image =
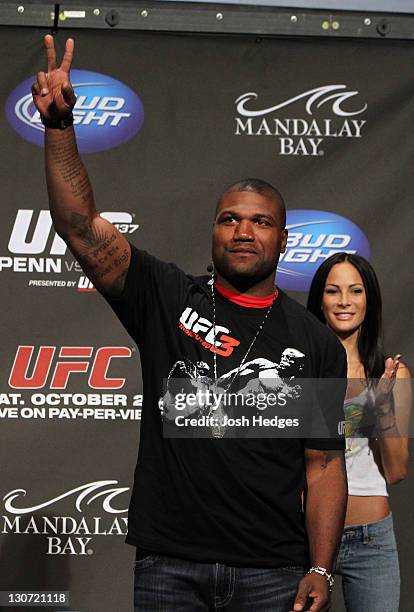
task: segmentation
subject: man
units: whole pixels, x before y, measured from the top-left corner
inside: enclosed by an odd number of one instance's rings
[[[78,155],[71,117],[76,99],[68,77],[75,43],[68,38],[62,64],[58,69],[52,35],[45,37],[49,73],[39,73],[31,91],[45,127],[46,174],[52,218],[56,231],[64,239],[94,285],[103,294],[139,346],[143,370],[144,396],[139,454],[130,509],[127,542],[137,547],[135,578],[135,609],[141,611],[201,610],[270,611],[305,610],[323,612],[329,609],[330,573],[341,534],[347,493],[342,440],[292,439],[229,439],[223,419],[223,407],[208,439],[162,437],[163,380],[171,381],[171,372],[184,372],[187,381],[195,378],[203,388],[224,384],[224,393],[230,392],[238,377],[257,370],[257,363],[283,364],[288,354],[291,369],[299,356],[301,377],[345,377],[346,367],[344,353],[334,335],[280,291],[275,291],[275,272],[280,252],[286,249],[285,209],[280,193],[270,185],[259,180],[239,181],[223,194],[217,207],[213,233],[213,277],[196,279],[130,245],[118,230],[96,212],[89,177]],[[343,388],[334,407],[339,414],[343,397]]]

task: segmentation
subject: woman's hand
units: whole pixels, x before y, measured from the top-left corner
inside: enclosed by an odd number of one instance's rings
[[[379,380],[377,385],[375,388],[375,406],[378,413],[388,412],[391,408],[391,395],[395,383],[397,371],[400,363],[401,355],[398,354],[393,357],[388,357],[385,362],[385,367],[384,372]],[[388,409],[384,410],[384,406],[388,406]]]

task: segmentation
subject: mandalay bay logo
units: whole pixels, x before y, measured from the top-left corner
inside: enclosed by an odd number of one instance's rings
[[[353,139],[362,137],[362,130],[367,121],[360,116],[368,109],[367,104],[358,100],[359,91],[348,91],[346,84],[323,85],[303,92],[290,98],[265,107],[259,103],[259,95],[255,92],[244,93],[236,99],[235,136],[265,136],[276,137],[278,144],[278,154],[286,156],[323,156],[325,152],[323,146],[325,139]],[[299,111],[302,116],[296,116]]]
[[[0,518],[0,535],[11,534],[15,535],[38,536],[45,540],[45,554],[50,555],[75,555],[84,556],[93,555],[92,541],[95,536],[125,536],[127,531],[127,508],[125,507],[128,497],[129,487],[120,487],[117,480],[103,480],[85,484],[59,494],[52,498],[34,504],[25,498],[30,497],[25,489],[15,489],[3,496],[3,512]],[[114,500],[120,496],[122,500]]]

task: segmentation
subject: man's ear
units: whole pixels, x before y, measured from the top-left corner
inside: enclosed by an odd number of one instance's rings
[[[281,235],[281,247],[280,252],[283,253],[286,251],[287,242],[288,236],[288,231],[286,228],[282,230]]]

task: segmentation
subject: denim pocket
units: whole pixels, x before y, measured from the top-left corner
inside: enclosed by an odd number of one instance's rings
[[[371,534],[368,545],[378,550],[386,552],[394,552],[397,550],[396,541],[394,533],[393,527],[391,527],[383,532]]]
[[[151,554],[135,561],[134,566],[134,571],[140,571],[138,570],[146,569],[154,565],[160,556],[155,554]]]

